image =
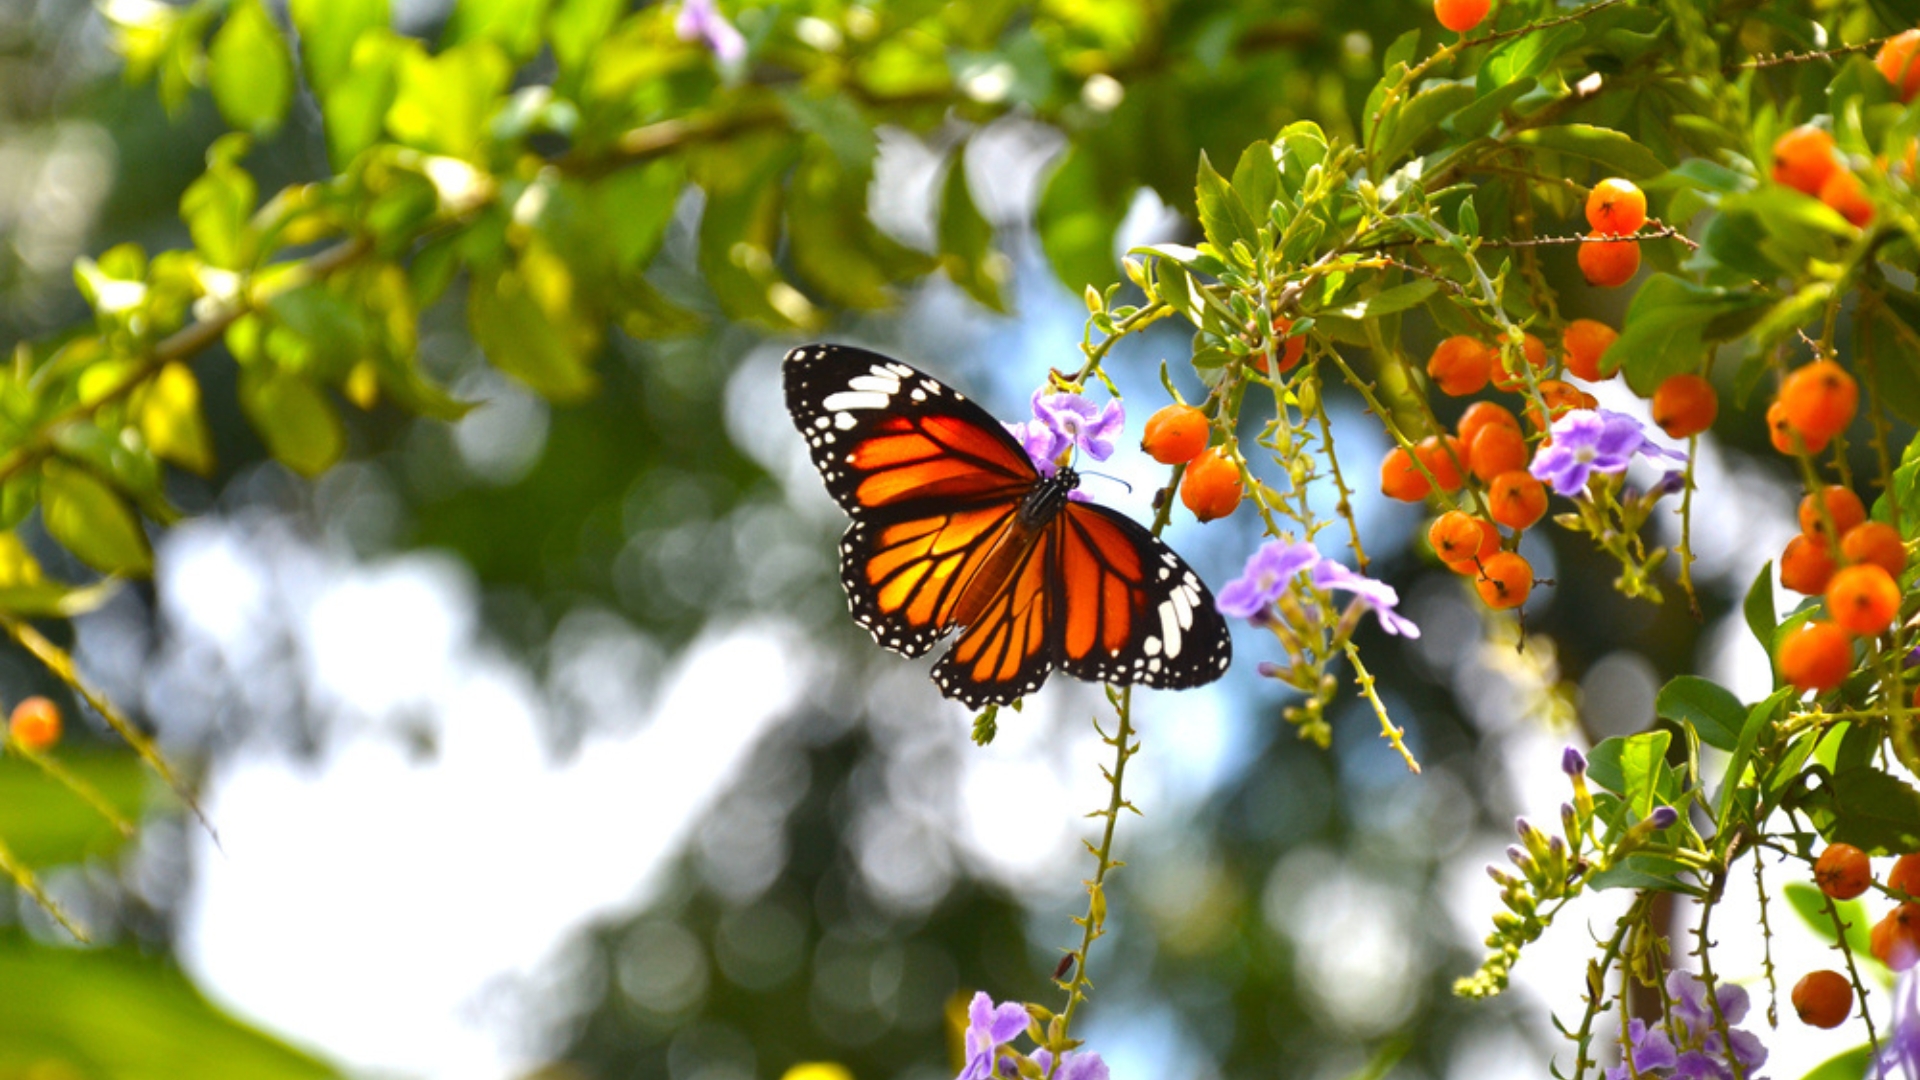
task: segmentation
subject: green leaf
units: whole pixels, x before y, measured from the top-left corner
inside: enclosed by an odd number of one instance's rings
[[[41,489],[43,522],[53,538],[90,566],[105,573],[143,577],[152,570],[151,551],[139,521],[124,499],[91,472],[55,459],[44,465]]]
[[[0,937],[0,999],[9,1003],[0,1013],[0,1075],[100,1076],[121,1080],[162,1080],[190,1076],[200,1080],[327,1080],[340,1075],[324,1063],[238,1021],[208,1001],[174,965],[130,948],[78,949],[33,945],[16,929]]]
[[[1735,751],[1747,716],[1747,709],[1729,690],[1699,676],[1682,675],[1668,682],[1660,691],[1656,700],[1656,714],[1662,718],[1689,724],[1707,745],[1727,751]]]
[[[796,129],[817,136],[831,151],[845,170],[863,172],[870,167],[878,152],[878,141],[873,127],[850,96],[843,92],[819,94],[796,87],[781,93],[781,99]]]
[[[237,0],[209,46],[207,75],[214,100],[231,126],[263,136],[279,129],[291,102],[294,84],[293,65],[287,42],[260,0]]]
[[[1668,274],[1655,274],[1641,286],[1630,306],[1621,335],[1603,356],[1602,371],[1623,370],[1631,388],[1648,397],[1666,377],[1698,367],[1709,342],[1734,337],[1766,307],[1770,298],[1752,290],[1702,286]]]
[[[540,46],[542,22],[549,0],[458,0],[446,31],[446,43],[453,45],[476,41],[491,41],[517,62],[523,62],[531,58]]]
[[[1428,84],[1385,110],[1377,127],[1369,125],[1370,137],[1367,148],[1383,168],[1389,168],[1458,111],[1472,104],[1478,96],[1474,86],[1468,81],[1436,81]]]
[[[398,92],[398,72],[401,56],[419,52],[418,43],[408,42],[389,31],[378,29],[360,35],[353,45],[349,64],[335,79],[322,110],[330,156],[336,167],[344,168],[353,158],[379,140],[385,132],[386,119]]]
[[[1660,773],[1666,767],[1665,755],[1671,740],[1671,733],[1662,729],[1625,737],[1613,737],[1602,741],[1589,756],[1589,775],[1599,786],[1620,796],[1637,817],[1646,819],[1658,801]]]
[[[1272,144],[1260,140],[1248,146],[1243,152],[1234,170],[1231,187],[1250,216],[1257,221],[1266,219],[1268,208],[1280,194],[1281,179]]]
[[[1770,559],[1762,568],[1747,591],[1743,604],[1743,614],[1750,630],[1761,645],[1766,648],[1771,645],[1773,632],[1778,623],[1773,601],[1772,586],[1773,564]]]
[[[137,413],[140,432],[148,447],[162,459],[201,475],[210,475],[215,464],[212,442],[202,411],[199,382],[184,363],[172,362],[162,367],[138,396]]]
[[[1667,172],[1666,165],[1644,145],[1620,131],[1586,124],[1570,124],[1521,132],[1514,140],[1521,145],[1585,159],[1596,165],[1604,174],[1636,180],[1650,179]]]
[[[320,388],[299,375],[283,372],[264,374],[256,366],[241,371],[239,391],[242,405],[254,427],[275,458],[303,476],[316,477],[337,462],[345,450],[345,431],[335,407]]]
[[[870,171],[849,169],[817,139],[811,141],[790,181],[786,210],[791,257],[796,270],[822,295],[843,307],[872,309],[890,306],[895,301],[892,284],[921,276],[932,268],[932,260],[891,240],[874,227],[867,212]]]
[[[1225,257],[1237,240],[1252,250],[1257,250],[1257,229],[1253,218],[1232,187],[1213,169],[1204,150],[1201,154],[1196,187],[1196,199],[1202,229],[1210,243]]]
[[[559,0],[548,19],[548,38],[559,68],[564,75],[575,75],[587,64],[598,46],[604,41],[627,6],[626,0]]]
[[[1884,285],[1876,292],[1863,289],[1855,311],[1856,335],[1864,355],[1872,364],[1864,373],[1881,403],[1909,424],[1920,424],[1920,297],[1890,285]]]
[[[708,196],[700,227],[699,265],[723,311],[733,318],[781,330],[814,326],[820,317],[810,301],[784,279],[772,255],[780,239],[781,208],[778,176],[794,163],[799,147],[789,139],[768,137],[716,148],[697,162],[697,175]]]
[[[1473,103],[1457,111],[1441,127],[1457,137],[1465,139],[1488,134],[1506,109],[1520,98],[1536,88],[1537,80],[1530,76],[1507,83],[1489,92],[1482,92]]]
[[[1801,1080],[1859,1080],[1871,1072],[1872,1048],[1870,1044],[1863,1044],[1850,1050],[1837,1054],[1806,1074]],[[1859,952],[1859,956],[1870,956],[1868,952]]]
[[[1799,917],[1829,945],[1838,943],[1833,918],[1826,909],[1829,898],[1814,885],[1803,881],[1787,882],[1783,890],[1786,900]],[[1870,957],[1870,920],[1859,900],[1834,901],[1838,915],[1847,926],[1847,944],[1858,958]],[[1859,1080],[1856,1075],[1848,1080]]]
[[[467,303],[469,325],[475,339],[496,367],[553,401],[573,401],[589,396],[598,386],[590,365],[590,357],[578,347],[579,337],[557,326],[534,298],[521,272],[509,269],[473,275]]]
[[[298,31],[308,82],[329,111],[333,106],[331,99],[334,89],[356,64],[355,46],[363,34],[370,30],[390,28],[391,21],[388,0],[289,0],[289,10],[294,26]]]
[[[0,837],[21,863],[36,869],[114,856],[130,838],[80,794],[33,764],[11,754],[0,760]],[[58,764],[100,799],[123,821],[138,820],[148,798],[150,774],[137,756],[128,752],[105,752],[77,749],[60,751]]]
[[[1334,313],[1341,317],[1358,320],[1384,317],[1419,306],[1437,291],[1437,285],[1431,280],[1422,278],[1380,291],[1372,296],[1336,309]]]
[[[1692,868],[1678,861],[1642,854],[1630,856],[1589,879],[1590,886],[1600,890],[1626,888],[1673,892],[1697,896],[1704,895],[1705,889],[1684,880],[1679,875],[1692,872]]]
[[[201,256],[211,265],[225,269],[242,269],[251,255],[249,222],[257,196],[257,187],[252,177],[236,163],[252,145],[247,135],[231,134],[216,140],[207,152],[207,170],[182,193],[180,213]]]
[[[1100,289],[1119,280],[1119,269],[1114,253],[1114,239],[1126,208],[1108,194],[1092,156],[1076,146],[1066,152],[1044,186],[1036,212],[1036,224],[1044,252],[1061,282],[1077,294],[1090,284]]]
[[[1010,262],[993,247],[994,229],[977,208],[966,173],[963,148],[952,155],[943,187],[938,222],[938,242],[942,265],[949,279],[984,306],[1001,314],[1007,311],[1001,290],[1010,276]]]
[[[1903,781],[1877,769],[1855,767],[1837,770],[1817,791],[1807,793],[1801,800],[1813,817],[1823,836],[1830,842],[1847,842],[1874,856],[1920,851],[1920,793]]]
[[[398,89],[385,121],[396,140],[419,149],[481,162],[488,121],[499,106],[513,71],[503,51],[490,40],[475,40],[451,47],[434,57],[417,48],[407,50],[400,58]]]
[[[1585,34],[1585,27],[1578,22],[1571,22],[1524,34],[1499,47],[1481,62],[1477,79],[1479,93],[1492,94],[1502,87],[1518,81],[1540,75],[1563,53],[1581,40]]]

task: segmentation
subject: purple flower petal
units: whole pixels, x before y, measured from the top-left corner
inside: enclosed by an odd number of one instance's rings
[[[1057,458],[1067,447],[1066,439],[1038,420],[1019,423],[1003,423],[1004,427],[1022,446],[1041,475],[1052,476],[1057,470]]]
[[[1231,617],[1252,618],[1285,592],[1293,576],[1318,564],[1322,558],[1310,543],[1268,540],[1250,556],[1241,575],[1222,588],[1216,599],[1216,609]]]
[[[985,992],[977,992],[969,1006],[969,1024],[965,1038],[966,1063],[956,1080],[989,1080],[994,1074],[994,1057],[999,1046],[1012,1040],[1026,1029],[1029,1018],[1024,1008],[1016,1002],[996,1006]]]
[[[675,21],[676,34],[683,41],[702,41],[723,64],[733,65],[744,59],[747,51],[745,40],[735,27],[717,11],[712,0],[684,0]]]
[[[1070,444],[1097,461],[1107,460],[1113,453],[1115,442],[1124,427],[1124,408],[1118,400],[1110,400],[1104,408],[1095,406],[1084,394],[1048,393],[1036,389],[1031,402],[1036,421],[1061,437],[1063,449]]]
[[[1109,1070],[1097,1054],[1090,1051],[1065,1053],[1062,1057],[1059,1071],[1054,1074],[1053,1080],[1109,1080]],[[1052,1061],[1050,1051],[1039,1049],[1032,1056],[1044,1076]]]
[[[1417,625],[1397,613],[1398,593],[1391,586],[1360,574],[1335,561],[1323,559],[1314,565],[1313,578],[1315,585],[1325,590],[1343,590],[1353,593],[1367,603],[1387,633],[1412,639],[1421,636]]]

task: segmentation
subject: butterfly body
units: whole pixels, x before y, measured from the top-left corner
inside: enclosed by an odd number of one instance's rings
[[[1175,553],[1134,521],[1099,505],[1071,500],[1079,476],[1068,466],[1043,474],[1003,426],[957,391],[901,362],[847,346],[809,345],[791,351],[783,364],[789,410],[829,491],[852,518],[841,544],[841,574],[852,614],[880,645],[907,656],[921,656],[951,632],[960,635],[932,672],[943,693],[972,707],[1009,702],[1038,688],[1055,667],[1091,681],[1182,687],[1213,681],[1231,661],[1230,639],[1206,587]]]

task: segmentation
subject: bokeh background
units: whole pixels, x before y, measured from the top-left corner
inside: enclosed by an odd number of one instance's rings
[[[429,372],[481,407],[452,425],[385,410],[351,414],[349,460],[312,483],[271,462],[234,403],[232,363],[217,349],[198,359],[221,468],[208,479],[174,476],[170,493],[193,517],[158,539],[156,577],[59,629],[91,676],[195,773],[211,831],[120,768],[99,720],[21,654],[0,653],[0,694],[53,693],[75,718],[65,755],[153,805],[131,844],[48,842],[41,870],[53,896],[96,934],[81,947],[23,895],[0,907],[0,1023],[55,1072],[0,1051],[0,1075],[776,1078],[795,1061],[837,1060],[863,1080],[951,1076],[954,1004],[974,992],[1056,1004],[1049,977],[1084,900],[1086,812],[1105,803],[1098,689],[1057,677],[981,749],[917,663],[880,651],[847,619],[834,568],[839,517],[783,412],[778,359],[799,339],[770,339],[721,315],[696,266],[697,194],[680,205],[652,280],[707,319],[695,335],[646,343],[613,333],[598,363],[604,389],[582,405],[551,406],[486,366],[455,303],[427,313],[421,345]],[[1791,491],[1755,417],[1732,417],[1703,446],[1694,534],[1705,619],[1616,596],[1610,568],[1556,534],[1526,554],[1556,583],[1526,607],[1524,653],[1508,620],[1489,626],[1458,583],[1409,546],[1423,518],[1364,489],[1357,509],[1372,552],[1425,634],[1410,642],[1363,630],[1362,644],[1425,772],[1409,776],[1365,708],[1344,697],[1329,751],[1299,742],[1280,718],[1287,697],[1253,670],[1276,646],[1237,626],[1235,669],[1203,691],[1137,695],[1144,750],[1127,777],[1142,818],[1123,820],[1112,934],[1096,946],[1083,1034],[1122,1078],[1345,1077],[1377,1066],[1405,1078],[1541,1076],[1562,1043],[1547,1016],[1576,1002],[1591,932],[1619,908],[1603,895],[1577,910],[1519,968],[1514,991],[1486,1004],[1454,1000],[1447,987],[1474,967],[1496,898],[1480,867],[1500,858],[1518,813],[1552,820],[1566,794],[1559,749],[1647,727],[1659,683],[1697,669],[1754,698],[1769,688],[1765,657],[1740,627],[1734,600],[1793,531]],[[72,260],[129,239],[154,249],[186,243],[176,205],[223,125],[204,93],[169,118],[150,89],[124,84],[96,10],[74,0],[0,0],[0,342],[43,338],[90,317],[72,282]],[[1423,3],[1361,1],[1186,11],[1148,77],[1171,138],[1114,156],[1131,205],[1116,245],[1186,239],[1194,149],[1224,158],[1300,116],[1348,129],[1389,40],[1430,17]],[[1032,224],[1042,182],[1069,141],[1058,119],[1012,110],[973,133],[963,164],[1008,261],[1010,313],[993,314],[937,274],[886,312],[839,316],[825,336],[886,351],[936,372],[1014,420],[1049,366],[1075,362],[1085,308],[1044,259]],[[870,213],[896,240],[927,248],[950,129],[882,131]],[[1136,425],[1161,400],[1160,363],[1181,367],[1188,338],[1165,326],[1123,344],[1109,364]],[[317,110],[301,99],[286,131],[248,156],[264,188],[329,175]],[[1258,542],[1245,513],[1202,528],[1180,513],[1168,536],[1217,590]],[[0,834],[30,838],[85,817],[13,772],[0,773]],[[1094,496],[1143,518],[1158,475],[1126,439]],[[1337,399],[1335,431],[1346,461],[1375,462],[1386,446],[1352,400]],[[1571,256],[1548,258],[1573,315],[1621,315],[1575,281]],[[1776,1076],[1839,1049],[1796,1032],[1776,1045]],[[432,39],[448,6],[417,0],[395,5],[401,30]],[[1811,949],[1777,916],[1776,961]]]

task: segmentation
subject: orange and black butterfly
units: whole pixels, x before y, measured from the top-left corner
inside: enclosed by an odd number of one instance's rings
[[[858,348],[816,344],[793,349],[783,363],[788,408],[830,493],[853,519],[840,545],[841,573],[853,616],[883,646],[910,657],[924,654],[952,630],[961,633],[931,673],[944,694],[974,708],[1007,703],[1039,688],[1055,667],[1089,681],[1181,688],[1212,682],[1228,667],[1232,652],[1227,627],[1204,583],[1173,551],[1136,522],[1105,507],[1068,498],[1079,478],[1068,466],[1044,476],[1018,441],[982,407],[912,366]]]

